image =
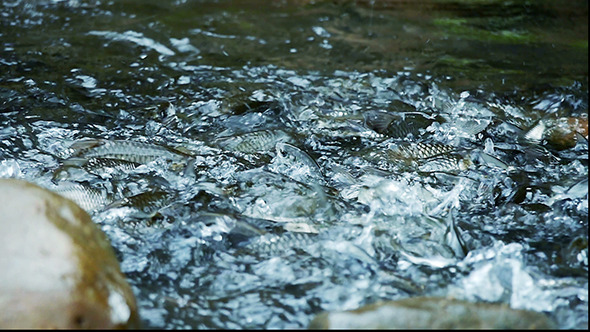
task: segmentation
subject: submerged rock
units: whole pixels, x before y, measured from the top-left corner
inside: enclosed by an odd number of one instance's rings
[[[38,186],[21,180],[11,179],[0,179],[0,216],[0,297],[0,328],[138,328],[139,321],[135,299],[131,289],[120,269],[116,256],[105,234],[93,223],[88,214],[73,202]]]
[[[542,119],[524,133],[524,139],[529,142],[536,143],[541,143],[551,148],[559,151],[575,147],[578,141],[583,140],[588,141],[588,117],[562,117],[555,119]]]
[[[453,299],[431,297],[417,297],[369,305],[357,310],[345,312],[328,312],[322,313],[315,317],[310,324],[310,329],[352,329],[357,328],[364,329],[417,329],[421,328],[428,329],[548,329],[555,326],[544,314],[532,311],[511,309],[507,304],[479,303],[474,303],[466,301]]]

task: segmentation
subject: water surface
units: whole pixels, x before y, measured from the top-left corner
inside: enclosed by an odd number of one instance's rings
[[[0,4],[0,176],[26,179],[57,190],[67,187],[109,236],[137,298],[144,327],[150,328],[303,328],[320,311],[351,310],[377,301],[431,295],[509,304],[513,308],[544,312],[562,328],[588,328],[588,199],[587,188],[588,46],[586,1],[253,1],[11,1]],[[117,167],[95,168],[72,161],[71,143],[84,139],[102,139],[157,144],[183,152],[178,160],[165,154],[132,167],[119,161]],[[565,144],[557,145],[547,133],[571,118],[586,126],[586,137],[567,135]],[[431,158],[407,157],[423,147],[448,151]],[[370,120],[387,114],[397,122],[381,132]]]

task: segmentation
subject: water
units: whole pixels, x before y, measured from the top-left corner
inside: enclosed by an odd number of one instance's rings
[[[0,176],[22,178],[58,190],[66,187],[108,235],[137,297],[145,328],[303,328],[320,311],[355,309],[374,302],[423,295],[449,295],[468,300],[508,303],[511,307],[547,313],[562,329],[588,327],[588,149],[587,2],[421,2],[417,5],[387,1],[286,1],[269,3],[257,1],[11,1],[0,5]],[[180,151],[182,157],[172,160],[167,152],[134,165],[120,161],[107,165],[71,160],[73,142],[89,138],[149,143]],[[394,114],[396,128],[376,132],[366,121],[368,114]],[[586,125],[586,138],[559,132],[557,123],[568,123],[570,118]],[[553,136],[566,137],[563,144]]]

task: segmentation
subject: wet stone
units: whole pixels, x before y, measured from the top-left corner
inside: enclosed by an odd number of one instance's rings
[[[545,329],[554,328],[554,323],[547,318],[544,314],[532,311],[511,309],[507,304],[477,303],[448,298],[426,297],[417,297],[369,305],[353,311],[341,312],[328,312],[322,313],[315,317],[310,324],[309,329],[421,329]]]
[[[106,236],[92,221],[87,213],[70,200],[28,182],[14,179],[0,179],[0,215],[0,288],[0,328],[139,328],[139,319],[134,295],[125,277],[121,272],[116,256]]]

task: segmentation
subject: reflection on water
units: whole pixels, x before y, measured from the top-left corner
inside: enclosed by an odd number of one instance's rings
[[[88,1],[13,1],[0,5],[0,120],[0,176],[23,178],[43,185],[79,202],[110,238],[137,297],[144,326],[152,328],[303,328],[319,311],[351,310],[373,302],[425,295],[449,295],[467,300],[508,303],[511,307],[545,312],[563,328],[585,328],[588,323],[588,153],[587,2],[424,1],[417,4],[399,1],[128,1],[112,2]]]

